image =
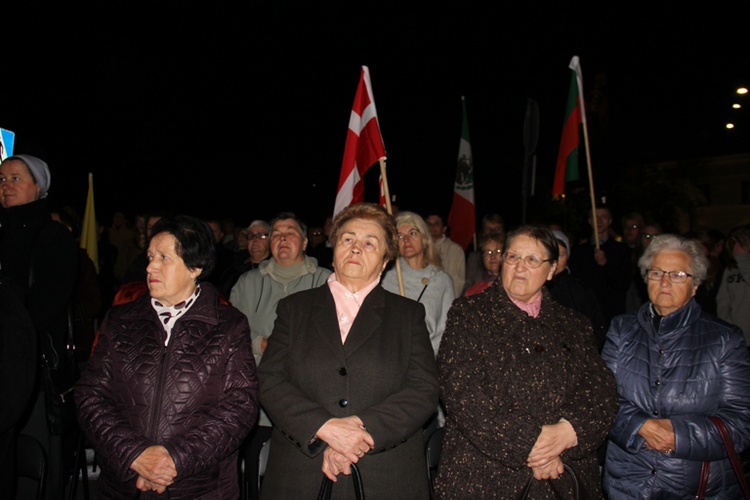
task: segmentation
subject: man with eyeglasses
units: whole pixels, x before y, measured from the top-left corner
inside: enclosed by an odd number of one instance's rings
[[[613,219],[610,209],[604,206],[598,206],[595,212],[597,233],[599,241],[599,249],[596,248],[593,234],[590,240],[576,245],[570,256],[569,265],[574,275],[594,290],[597,296],[605,325],[609,325],[613,317],[626,311],[626,294],[631,282],[631,271],[630,250],[625,243],[619,242],[610,236],[610,229]],[[593,229],[594,223],[590,212],[588,220]]]
[[[263,220],[253,220],[245,230],[246,245],[244,249],[235,252],[232,264],[224,273],[217,287],[222,295],[228,298],[231,292],[232,288],[236,283],[241,275],[248,271],[256,268],[264,261],[270,257],[269,224]]]

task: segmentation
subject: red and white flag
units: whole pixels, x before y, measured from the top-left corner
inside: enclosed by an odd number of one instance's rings
[[[387,204],[385,195],[384,186],[382,175],[379,178],[379,205],[385,208],[387,208]]]
[[[364,174],[373,164],[386,157],[384,145],[380,131],[369,73],[367,66],[362,66],[360,81],[357,89],[349,123],[343,160],[334,209],[334,216],[351,204],[364,201]]]

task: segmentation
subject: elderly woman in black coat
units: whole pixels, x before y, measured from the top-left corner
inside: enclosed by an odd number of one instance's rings
[[[449,312],[448,323],[438,354],[441,394],[446,416],[444,442],[435,487],[437,498],[515,498],[529,482],[531,486],[530,498],[555,498],[557,489],[565,498],[572,498],[572,481],[549,481],[564,476],[564,465],[570,465],[582,487],[593,499],[601,497],[599,468],[596,449],[603,443],[618,406],[614,378],[597,353],[590,321],[580,314],[555,302],[543,285],[554,276],[558,258],[558,246],[555,236],[546,228],[525,226],[509,233],[503,248],[501,277],[483,293],[457,300]]]
[[[386,291],[380,284],[380,275],[387,263],[397,255],[398,235],[393,218],[375,204],[355,204],[341,211],[334,220],[330,238],[334,248],[334,273],[325,285],[293,294],[279,302],[275,327],[259,367],[262,404],[275,424],[261,494],[263,498],[312,498],[319,491],[323,474],[337,483],[333,488],[333,498],[354,498],[352,481],[341,476],[351,474],[351,464],[356,463],[361,471],[366,497],[376,499],[425,499],[429,494],[422,427],[438,406],[438,385],[434,354],[425,323],[423,304]]]
[[[258,413],[258,385],[247,320],[242,313],[222,300],[213,285],[200,281],[212,272],[214,262],[214,240],[208,225],[192,216],[164,217],[154,226],[148,248],[147,281],[149,292],[130,303],[112,308],[103,323],[98,344],[75,392],[79,410],[79,422],[97,453],[102,470],[98,483],[100,498],[131,499],[141,490],[141,498],[150,498],[167,492],[170,499],[238,499],[237,449],[256,421]]]

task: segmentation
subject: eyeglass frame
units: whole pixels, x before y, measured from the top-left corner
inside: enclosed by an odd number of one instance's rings
[[[266,233],[254,233],[248,232],[247,237],[248,241],[257,240],[265,240],[269,238],[269,235]]]
[[[492,257],[492,256],[497,254],[498,258],[502,258],[502,249],[497,249],[495,250],[482,250],[481,253],[482,257]]]
[[[645,274],[648,280],[662,282],[664,275],[667,275],[670,283],[677,284],[681,284],[686,283],[688,278],[694,279],[693,275],[682,271],[666,271],[659,269],[653,268],[647,270]],[[658,279],[655,275],[652,278],[652,273],[659,273]],[[675,275],[679,278],[676,282],[673,275]],[[684,275],[684,280],[680,281],[683,277]]]
[[[526,255],[528,256],[522,258],[521,256],[514,254],[504,254],[502,260],[504,265],[514,266],[523,261],[525,266],[531,269],[537,269],[541,267],[543,263],[548,262],[554,262],[554,259],[539,259],[535,256],[531,255]],[[515,262],[509,262],[507,258],[516,258]],[[535,259],[529,262],[529,260],[527,260],[531,258]],[[530,262],[538,262],[538,264],[533,264]]]

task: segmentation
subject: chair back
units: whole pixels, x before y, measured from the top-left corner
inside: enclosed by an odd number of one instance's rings
[[[33,479],[37,484],[37,490],[36,499],[40,500],[44,498],[46,486],[47,460],[46,452],[39,441],[33,437],[25,434],[18,434],[16,444],[16,474],[18,478],[23,477]]]

